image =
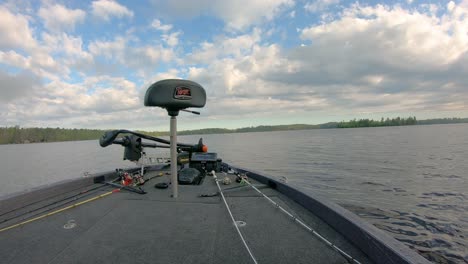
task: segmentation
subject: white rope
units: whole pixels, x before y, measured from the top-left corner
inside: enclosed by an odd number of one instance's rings
[[[277,203],[263,193],[257,188],[248,181],[246,180],[244,181],[256,191],[269,201],[283,212],[290,217],[293,218],[294,221],[298,223],[310,232],[312,233],[329,246],[331,247],[349,260],[353,261],[354,263],[361,264],[360,262],[355,259],[338,247],[325,238],[317,232],[300,220],[282,207]]]
[[[224,195],[220,186],[218,182],[217,177],[214,171],[212,171],[213,176],[220,193],[221,196],[223,200],[229,214],[238,233],[241,239],[251,258],[255,264],[258,264],[257,260],[255,258],[252,253],[243,236],[238,226],[237,225],[232,213],[228,205]]]

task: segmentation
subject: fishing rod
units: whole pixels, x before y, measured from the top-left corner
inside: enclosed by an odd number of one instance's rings
[[[80,195],[85,194],[103,187],[105,186],[103,185],[89,189],[85,190],[73,195],[67,197],[49,204],[40,207],[26,212],[11,218],[4,220],[0,221],[0,224],[8,221],[20,216],[34,212],[54,204],[62,202]],[[63,194],[58,194],[52,197],[48,197],[34,202],[15,209],[11,210],[0,215],[0,217],[7,214],[17,211],[32,205],[39,203],[48,199],[56,197],[61,195]]]
[[[0,222],[0,224],[7,222],[19,217],[32,213],[53,205],[60,204],[36,214],[32,215],[31,217],[44,213],[59,207],[70,203],[77,200],[91,195],[97,192],[92,192],[107,186],[122,187],[127,190],[141,194],[147,193],[141,189],[131,189],[127,186],[124,186],[116,184],[114,186],[113,182],[117,181],[119,177],[110,182],[106,182],[105,184],[89,189],[82,191],[78,193],[59,200],[31,210],[25,212],[10,218],[5,219]],[[45,199],[38,201],[10,211],[2,214],[1,216],[22,209],[26,207],[48,199],[49,198],[45,198]],[[157,177],[164,176],[160,173],[147,179],[145,179],[145,183]],[[66,201],[70,199],[74,200]]]
[[[22,222],[3,228],[0,229],[0,232],[3,232],[32,222],[51,216],[69,209],[77,207],[84,204],[104,197],[109,195],[120,191],[120,189],[114,189],[114,190],[107,192],[91,198],[63,208],[48,213],[40,216],[34,217]]]

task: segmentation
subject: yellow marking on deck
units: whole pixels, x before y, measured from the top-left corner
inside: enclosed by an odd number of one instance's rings
[[[104,197],[116,192],[120,191],[120,189],[116,189],[116,190],[111,191],[94,197],[74,204],[48,213],[44,215],[33,218],[13,225],[0,229],[0,233],[1,232],[21,226],[44,218],[64,211],[84,204]]]

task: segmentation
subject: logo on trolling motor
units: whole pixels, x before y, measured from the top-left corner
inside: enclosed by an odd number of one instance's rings
[[[190,88],[184,87],[178,87],[175,89],[174,98],[176,99],[183,100],[187,100],[192,98],[191,93],[191,92]]]

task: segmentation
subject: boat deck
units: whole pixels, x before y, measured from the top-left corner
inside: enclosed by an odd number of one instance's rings
[[[23,225],[0,232],[0,258],[2,263],[253,263],[236,230],[220,196],[200,197],[200,194],[208,194],[217,193],[218,189],[212,176],[206,176],[202,184],[197,186],[179,185],[179,197],[175,199],[171,197],[171,189],[157,189],[152,186],[159,182],[167,182],[168,178],[166,175],[149,180],[143,187],[147,194],[143,195],[123,190]],[[227,190],[240,184],[234,181],[234,175],[227,174],[232,180],[231,185],[221,185],[235,220],[245,221],[246,225],[240,228],[258,263],[349,263],[344,257],[320,240],[274,206],[249,186]],[[94,189],[103,184],[91,184],[63,194],[57,195],[13,211],[0,208],[0,229],[22,222],[38,215],[42,215],[116,189],[110,186]],[[252,180],[253,184],[279,204],[347,253],[354,257],[361,263],[370,263],[369,259],[356,247],[313,214],[277,191]],[[155,176],[167,170],[149,172],[145,177]],[[81,192],[81,194],[71,199],[63,199]],[[219,179],[225,178],[225,174],[217,173]],[[51,205],[49,204],[60,200],[64,201]]]

